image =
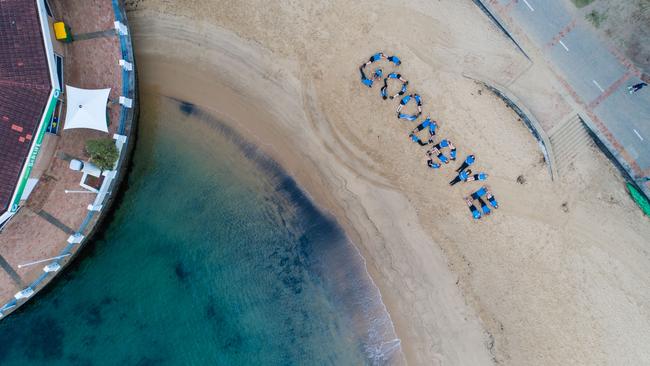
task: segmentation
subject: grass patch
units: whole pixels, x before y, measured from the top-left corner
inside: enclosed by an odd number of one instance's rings
[[[584,16],[590,22],[597,28],[599,28],[602,23],[603,22],[607,19],[607,15],[605,13],[601,13],[595,10],[593,10]]]
[[[581,8],[586,6],[593,2],[595,0],[572,0],[573,4],[578,8]]]

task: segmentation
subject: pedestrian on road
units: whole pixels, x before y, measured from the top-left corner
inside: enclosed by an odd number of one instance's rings
[[[642,82],[627,87],[630,94],[632,94],[638,91],[649,84],[646,84],[648,83]]]

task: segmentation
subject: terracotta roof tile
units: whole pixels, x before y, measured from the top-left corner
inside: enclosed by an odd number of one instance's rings
[[[32,138],[35,134],[43,112],[46,106],[51,88],[48,67],[37,8],[36,0],[1,0],[0,5],[0,64],[0,213],[6,211],[31,146]]]

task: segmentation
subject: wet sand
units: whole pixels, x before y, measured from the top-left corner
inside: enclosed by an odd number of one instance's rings
[[[650,340],[648,255],[644,249],[650,237],[647,221],[629,200],[614,168],[596,151],[577,160],[571,173],[552,183],[535,141],[517,117],[497,98],[460,75],[465,70],[516,76],[527,64],[470,2],[407,2],[403,7],[365,2],[301,4],[256,2],[175,4],[148,0],[132,2],[130,15],[141,83],[165,95],[194,103],[230,125],[278,161],[321,207],[335,215],[362,253],[387,306],[409,364],[481,365],[496,362],[509,365],[642,364],[650,359],[645,346]],[[462,197],[477,187],[460,185],[449,190],[450,171],[434,172],[424,167],[424,151],[407,141],[407,132],[412,126],[394,119],[395,103],[380,101],[378,88],[367,89],[358,82],[357,66],[378,49],[397,54],[405,61],[400,70],[424,99],[424,111],[440,121],[440,135],[454,140],[461,156],[472,152],[480,158],[476,167],[491,174],[488,182],[503,207],[482,222],[472,222]],[[517,176],[524,175],[526,184],[515,183]]]

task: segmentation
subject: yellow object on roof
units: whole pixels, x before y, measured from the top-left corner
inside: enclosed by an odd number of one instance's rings
[[[65,24],[64,22],[55,22],[53,25],[54,30],[56,39],[62,41],[69,41],[71,38],[70,34],[69,29]]]

